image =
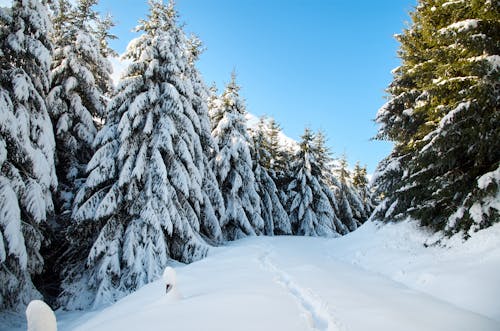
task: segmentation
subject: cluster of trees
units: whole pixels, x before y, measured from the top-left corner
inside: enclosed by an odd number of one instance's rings
[[[76,308],[107,303],[157,278],[169,259],[191,262],[204,257],[210,246],[251,235],[291,235],[338,236],[354,230],[369,217],[373,207],[365,169],[357,166],[351,175],[345,160],[334,160],[325,146],[325,135],[306,130],[299,145],[286,148],[279,140],[280,130],[274,120],[262,119],[249,130],[245,120],[245,106],[234,77],[221,94],[207,88],[195,66],[202,46],[196,37],[188,38],[178,23],[174,5],[151,0],[149,16],[136,28],[143,34],[130,43],[125,56],[131,63],[115,89],[111,83],[111,65],[107,59],[113,52],[109,47],[111,20],[99,16],[93,8],[98,0],[59,0],[48,3],[38,0],[13,0],[11,8],[0,8],[0,228],[0,308],[21,310],[27,302],[44,294],[68,308]]]
[[[399,53],[403,64],[394,71],[394,79],[388,90],[391,99],[378,111],[377,120],[381,125],[378,138],[392,140],[396,144],[392,152],[380,165],[374,180],[378,190],[385,198],[373,215],[373,219],[384,220],[401,220],[410,217],[419,221],[422,225],[451,234],[461,231],[467,236],[500,220],[499,190],[500,186],[500,18],[500,5],[498,1],[482,0],[467,1],[421,0],[411,16],[413,23],[397,38],[401,45]]]

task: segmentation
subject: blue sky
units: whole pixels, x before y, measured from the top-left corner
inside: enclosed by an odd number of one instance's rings
[[[392,79],[390,71],[400,64],[397,55],[398,44],[392,36],[401,32],[409,18],[407,13],[416,5],[416,0],[266,0],[177,0],[176,4],[186,31],[196,33],[203,41],[207,49],[200,59],[198,66],[208,84],[216,82],[220,89],[228,82],[232,69],[236,70],[248,111],[256,115],[270,115],[278,121],[287,135],[298,140],[305,126],[325,132],[335,157],[345,152],[352,166],[357,160],[368,166],[368,172],[373,172],[378,162],[391,151],[391,143],[370,141],[377,129],[373,121],[377,111],[384,103],[385,89]],[[147,0],[101,0],[98,9],[101,13],[112,13],[118,26],[113,31],[120,39],[111,44],[119,53],[123,52],[131,38],[137,36],[130,31],[137,25],[138,19],[146,17],[148,9]]]
[[[207,49],[200,59],[199,68],[208,84],[215,81],[220,89],[228,82],[232,69],[236,70],[248,111],[256,115],[270,115],[278,121],[287,135],[298,140],[305,126],[325,132],[335,157],[345,152],[352,166],[357,160],[367,165],[369,172],[373,172],[378,162],[391,151],[390,143],[370,141],[377,131],[373,120],[378,109],[384,103],[385,89],[392,79],[390,71],[399,64],[396,52],[399,44],[393,38],[394,33],[400,33],[409,19],[408,14],[415,4],[415,0],[387,0],[383,1],[363,0],[266,0],[177,0],[176,4],[186,31],[196,33],[203,41]],[[115,32],[121,39],[115,46],[118,51],[124,51],[127,42],[133,35],[128,31],[135,25],[139,17],[145,17],[147,10],[146,2],[135,0],[102,0],[100,8],[113,14],[119,26]]]

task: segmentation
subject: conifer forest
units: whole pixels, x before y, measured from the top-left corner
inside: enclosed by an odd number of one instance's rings
[[[205,47],[200,39],[186,33],[173,1],[150,0],[148,14],[135,27],[140,36],[131,41],[123,57],[129,64],[118,82],[113,82],[110,58],[117,55],[110,45],[114,20],[96,11],[97,0],[12,0],[12,6],[0,10],[0,311],[23,311],[32,299],[42,299],[55,307],[71,310],[108,305],[158,279],[169,262],[191,263],[205,258],[210,249],[239,239],[256,236],[297,236],[338,238],[355,231],[366,222],[396,223],[411,219],[431,234],[440,233],[446,238],[460,233],[465,240],[500,221],[500,4],[497,0],[448,1],[442,0],[420,0],[410,14],[411,22],[396,37],[401,65],[393,71],[385,105],[372,113],[379,129],[374,139],[392,142],[393,148],[370,177],[362,160],[350,166],[345,155],[336,157],[327,145],[328,133],[305,127],[299,142],[286,139],[279,123],[269,115],[249,124],[247,108],[236,73],[226,79],[230,82],[220,89],[205,82],[196,64]]]

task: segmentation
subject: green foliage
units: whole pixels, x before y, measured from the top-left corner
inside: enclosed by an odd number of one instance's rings
[[[478,186],[477,180],[482,176],[497,169],[500,161],[499,131],[500,123],[499,100],[500,23],[499,2],[484,0],[464,1],[422,0],[411,15],[412,25],[396,38],[401,44],[399,54],[403,64],[394,71],[394,79],[388,90],[391,99],[378,113],[377,120],[382,126],[376,138],[395,141],[395,147],[391,155],[379,167],[378,190],[387,197],[385,208],[379,208],[377,218],[397,220],[410,216],[437,230],[445,229],[451,233],[461,230],[479,229],[498,221],[497,211],[483,204],[482,217],[475,217],[474,223],[466,220],[471,217],[469,208],[479,199],[480,193],[471,196],[471,192],[482,191]],[[458,218],[456,212],[462,207],[467,210]]]
[[[354,169],[352,181],[354,186],[357,188],[364,188],[368,185],[367,172],[366,165],[365,167],[361,167],[359,163],[360,162],[357,162]]]

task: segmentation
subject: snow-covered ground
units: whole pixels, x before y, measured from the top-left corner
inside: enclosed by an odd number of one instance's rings
[[[162,280],[148,285],[111,306],[91,312],[57,312],[59,330],[125,331],[130,330],[288,330],[414,330],[465,331],[500,330],[500,224],[479,233],[464,244],[458,237],[446,242],[447,247],[423,247],[429,235],[419,231],[414,224],[408,222],[381,226],[369,222],[353,233],[336,239],[301,237],[259,237],[242,240],[212,250],[208,258],[190,265],[176,265],[178,290],[183,298],[175,300],[166,295]]]

